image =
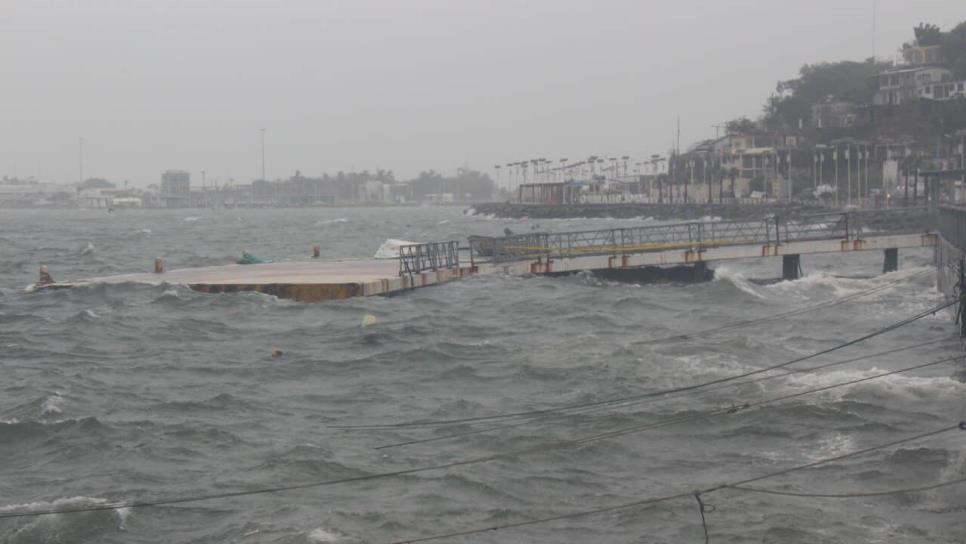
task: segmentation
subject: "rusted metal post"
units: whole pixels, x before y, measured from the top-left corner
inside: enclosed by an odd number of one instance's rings
[[[164,269],[162,260],[159,256],[154,259],[154,273],[158,274],[163,273]]]

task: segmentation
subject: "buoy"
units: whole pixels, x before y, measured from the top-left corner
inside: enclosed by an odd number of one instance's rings
[[[319,258],[320,256],[320,248],[318,245],[314,246],[313,247],[313,258]]]
[[[154,273],[159,273],[157,274],[163,273],[164,269],[163,268],[163,262],[161,258],[160,257],[156,257],[154,261]]]

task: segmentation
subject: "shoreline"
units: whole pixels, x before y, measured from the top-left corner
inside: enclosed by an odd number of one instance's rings
[[[689,220],[712,217],[730,220],[759,219],[773,214],[784,215],[813,214],[834,211],[830,208],[815,204],[794,203],[746,204],[665,204],[643,203],[583,204],[562,205],[501,203],[492,203],[474,204],[467,208],[467,213],[490,216],[507,219],[567,219],[588,218],[611,219],[629,219],[647,217],[659,220],[675,219]]]

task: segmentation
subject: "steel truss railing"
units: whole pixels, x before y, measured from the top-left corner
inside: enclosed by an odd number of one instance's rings
[[[458,268],[460,265],[458,241],[446,241],[444,242],[433,242],[401,246],[399,250],[399,275],[409,275],[431,270]]]
[[[685,249],[698,250],[704,248],[746,244],[779,244],[795,241],[824,240],[857,240],[869,235],[895,233],[926,232],[934,228],[934,217],[922,208],[902,208],[893,210],[855,211],[792,217],[773,216],[757,222],[742,221],[690,222],[640,227],[553,233],[534,233],[502,237],[471,237],[470,250],[478,256],[490,257],[495,262],[530,259],[574,257],[588,255],[609,255]]]

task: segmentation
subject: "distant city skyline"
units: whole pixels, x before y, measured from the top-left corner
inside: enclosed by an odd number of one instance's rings
[[[613,0],[602,2],[394,1],[316,2],[152,2],[124,4],[93,0],[68,3],[10,2],[0,20],[0,67],[6,78],[0,94],[0,176],[34,176],[44,181],[67,183],[94,176],[141,187],[159,183],[165,169],[185,169],[198,184],[203,170],[209,183],[248,183],[262,175],[264,139],[266,178],[288,178],[297,170],[310,177],[340,171],[390,169],[405,180],[428,168],[450,173],[463,165],[491,173],[493,165],[539,157],[555,159],[592,154],[643,157],[668,151],[674,141],[676,117],[681,116],[681,144],[714,136],[715,126],[739,116],[756,117],[778,80],[794,78],[802,64],[871,57],[890,60],[918,22],[932,22],[946,30],[966,17],[958,2],[879,0],[873,36],[873,1],[778,3],[752,0],[652,2]]]

